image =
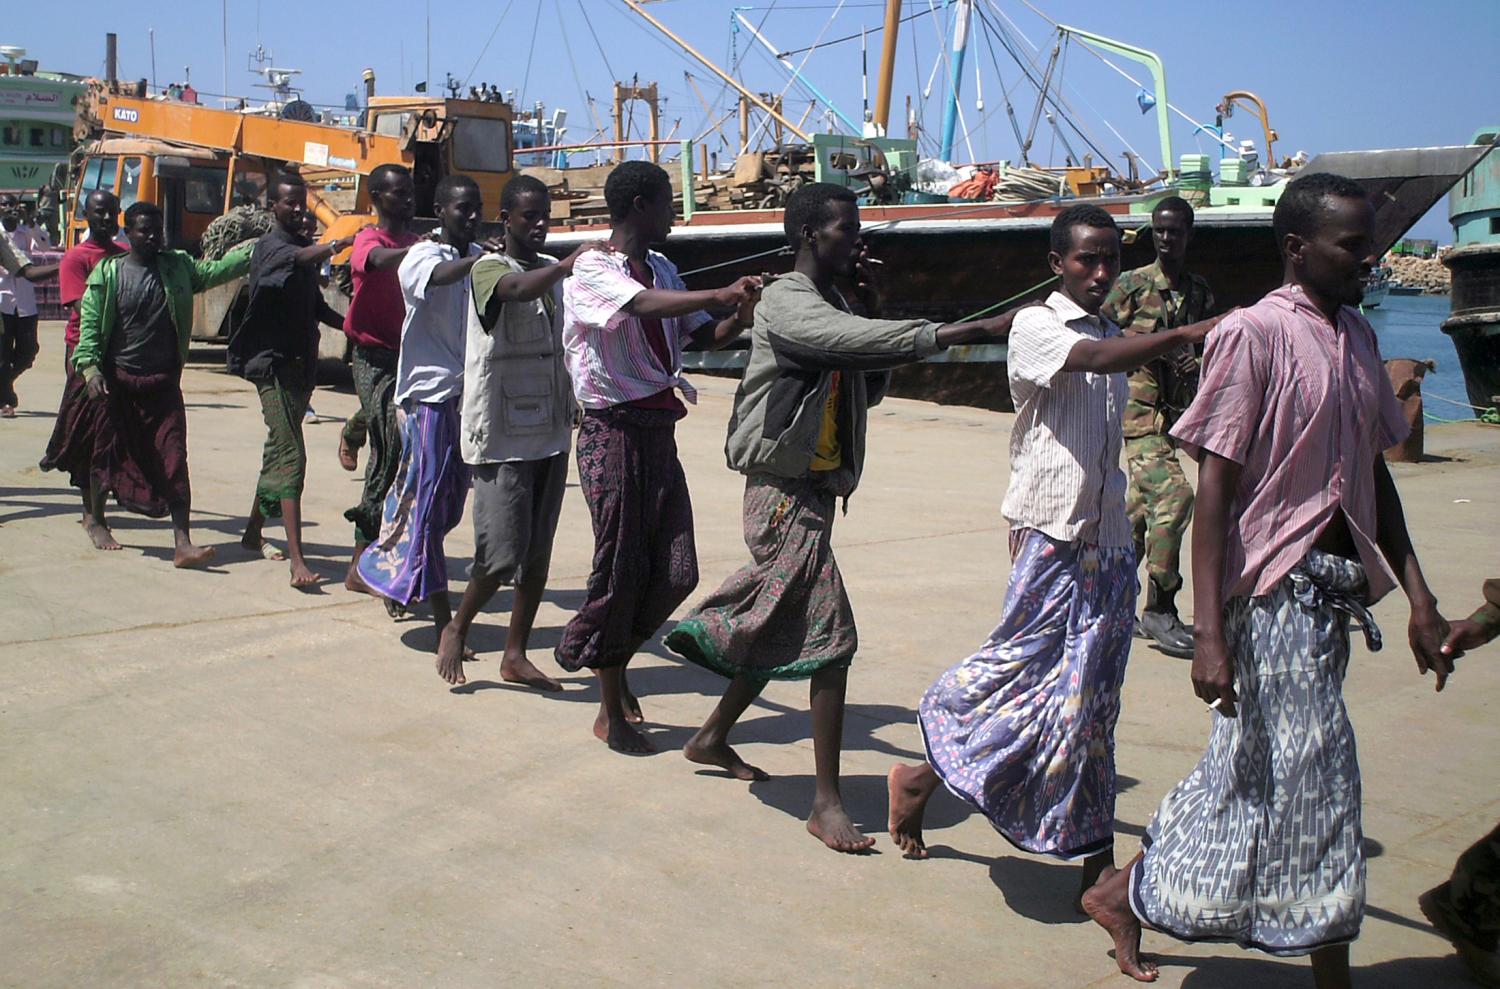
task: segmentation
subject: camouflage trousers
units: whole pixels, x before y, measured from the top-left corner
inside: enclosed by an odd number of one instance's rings
[[[1166,435],[1155,434],[1125,439],[1128,481],[1127,512],[1132,522],[1137,559],[1146,560],[1148,576],[1154,579],[1163,591],[1172,592],[1181,587],[1180,556],[1182,538],[1192,516],[1193,492],[1180,465],[1175,444]]]
[[[1455,913],[1472,927],[1475,942],[1488,945],[1492,951],[1500,934],[1500,825],[1477,842],[1460,856],[1450,880],[1449,899]]]

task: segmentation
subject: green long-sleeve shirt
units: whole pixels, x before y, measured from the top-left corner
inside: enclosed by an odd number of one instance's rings
[[[169,309],[178,339],[180,360],[186,361],[193,324],[193,295],[232,280],[247,273],[253,242],[247,242],[226,254],[221,260],[198,260],[181,251],[162,251],[156,258],[157,269],[168,298]],[[79,340],[73,355],[73,366],[88,379],[97,374],[118,321],[119,263],[126,255],[121,254],[102,260],[91,273],[80,301]]]

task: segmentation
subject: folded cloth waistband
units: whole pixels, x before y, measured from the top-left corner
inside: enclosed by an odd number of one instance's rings
[[[1288,574],[1293,596],[1304,606],[1314,610],[1325,606],[1346,614],[1358,624],[1371,652],[1379,651],[1383,645],[1381,633],[1365,602],[1368,598],[1368,582],[1365,569],[1359,561],[1312,549]]]

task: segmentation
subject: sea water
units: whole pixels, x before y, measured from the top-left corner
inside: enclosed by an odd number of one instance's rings
[[[1386,359],[1405,358],[1437,361],[1437,371],[1426,376],[1422,384],[1425,412],[1431,416],[1447,419],[1472,419],[1475,413],[1469,408],[1461,370],[1453,343],[1439,328],[1449,314],[1450,300],[1448,296],[1400,296],[1390,295],[1377,308],[1366,310],[1366,314],[1377,333],[1382,357]]]

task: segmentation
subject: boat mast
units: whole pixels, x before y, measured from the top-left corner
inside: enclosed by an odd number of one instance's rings
[[[950,50],[950,76],[949,97],[943,124],[939,158],[950,163],[958,118],[962,72],[968,41],[968,29],[973,0],[958,0],[953,35]]]
[[[625,5],[716,75],[723,81],[772,118],[784,126],[801,141],[811,143],[811,136],[758,96],[747,89],[646,11],[637,0],[621,0]],[[891,0],[898,5],[900,0]]]
[[[809,90],[817,100],[829,108],[852,133],[858,134],[862,128],[849,118],[823,93],[800,72],[753,23],[740,12],[736,12],[735,16],[754,39],[758,41],[771,53],[772,57],[788,71],[793,81],[798,82]]]
[[[883,39],[883,48],[874,119],[877,132],[883,136],[889,133],[888,124],[894,69],[902,3],[901,0],[887,0]]]
[[[1169,120],[1169,107],[1163,62],[1156,53],[1077,28],[1058,24],[1059,39],[1072,35],[1106,50],[1147,65],[1152,75],[1155,93],[1155,107],[1162,158],[1161,173],[1163,179],[1169,182],[1178,174],[1172,155]]]

